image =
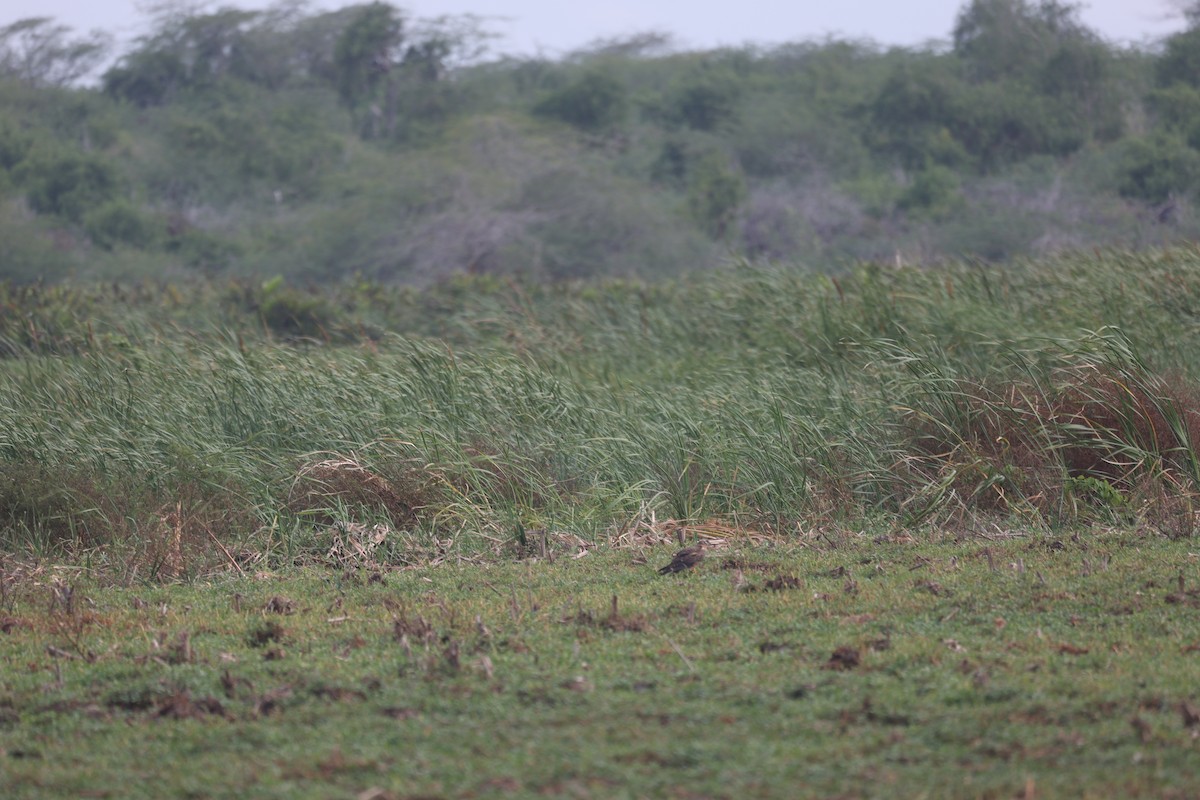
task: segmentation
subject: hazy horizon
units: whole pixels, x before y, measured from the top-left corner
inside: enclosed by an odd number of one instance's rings
[[[499,35],[491,52],[521,55],[566,53],[597,39],[619,37],[646,31],[660,31],[671,34],[682,49],[697,49],[753,43],[765,45],[824,38],[870,39],[883,45],[912,46],[949,38],[963,0],[916,0],[902,5],[891,0],[846,0],[840,4],[787,2],[783,0],[747,0],[731,11],[728,5],[686,3],[681,0],[616,0],[588,7],[567,7],[544,0],[419,0],[394,4],[417,17],[472,14],[485,18],[485,27]],[[148,16],[139,10],[148,4],[134,0],[9,0],[0,16],[0,26],[28,17],[49,16],[82,32],[98,28],[116,36],[120,46],[145,31]],[[1183,21],[1173,0],[1096,0],[1081,4],[1081,20],[1111,42],[1148,43],[1182,29]],[[262,1],[195,3],[207,7],[265,8],[276,3]],[[311,11],[335,9],[352,3],[323,1],[306,4]]]

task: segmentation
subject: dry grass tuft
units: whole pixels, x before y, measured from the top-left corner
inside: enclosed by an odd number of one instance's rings
[[[908,411],[906,418],[913,454],[904,460],[899,471],[920,486],[914,507],[953,497],[967,509],[1011,512],[1023,506],[1051,515],[1083,503],[1107,506],[1150,509],[1173,529],[1190,522],[1199,475],[1195,443],[1200,441],[1200,389],[1176,376],[1147,375],[1088,367],[1059,370],[1046,386],[1031,380],[992,385],[978,381],[959,380],[929,408]]]
[[[385,514],[395,527],[408,527],[418,524],[439,498],[434,477],[410,465],[403,465],[387,474],[369,469],[352,457],[334,457],[308,464],[298,471],[289,491],[288,507],[291,512],[310,518],[315,522],[330,525],[344,521],[342,513],[346,510],[366,509]]]

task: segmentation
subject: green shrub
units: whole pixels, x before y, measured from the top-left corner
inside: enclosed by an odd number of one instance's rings
[[[336,319],[336,312],[326,293],[316,292],[307,292],[286,285],[282,276],[277,276],[240,294],[240,302],[251,310],[256,311],[265,329],[288,340],[308,338],[328,340]]]
[[[712,78],[692,80],[680,87],[668,101],[672,118],[682,124],[695,130],[710,132],[715,131],[732,123],[735,118],[736,87],[731,82],[725,82]]]
[[[596,133],[616,127],[624,121],[628,110],[628,100],[625,86],[614,77],[604,72],[590,71],[576,81],[546,97],[534,109],[535,114],[560,120],[586,131]]]
[[[694,219],[714,238],[723,239],[737,215],[746,195],[745,181],[739,170],[729,163],[729,158],[717,153],[712,153],[699,160],[690,173],[687,195],[689,208]]]
[[[25,188],[30,206],[39,213],[52,214],[79,223],[88,209],[114,198],[118,185],[117,168],[109,161],[96,155],[60,148],[47,147],[34,149],[17,169],[18,180]]]
[[[141,109],[166,104],[187,82],[187,68],[177,54],[165,51],[145,49],[128,54],[118,64],[106,72],[103,78],[103,90],[112,97],[129,102]]]
[[[1154,90],[1147,95],[1146,104],[1160,126],[1183,137],[1191,147],[1200,149],[1200,89],[1181,83],[1176,83],[1168,87]]]
[[[1124,144],[1123,165],[1123,174],[1118,190],[1122,196],[1139,199],[1154,203],[1162,202],[1172,195],[1194,192],[1200,177],[1200,153],[1190,147],[1177,135],[1160,133],[1152,136],[1129,140]]]
[[[166,249],[179,255],[183,262],[189,266],[208,272],[222,271],[232,266],[235,260],[242,253],[242,248],[235,242],[227,238],[205,231],[192,228],[187,228],[169,237]]]
[[[899,208],[910,213],[929,216],[937,216],[947,212],[957,205],[961,198],[959,177],[957,173],[943,166],[933,165],[917,173],[912,182],[903,192],[897,202]]]
[[[7,171],[13,170],[28,154],[33,145],[33,138],[6,119],[0,123],[0,169]]]
[[[875,147],[897,158],[906,169],[918,169],[929,163],[959,166],[968,160],[967,153],[956,135],[962,115],[963,98],[967,90],[950,66],[933,60],[902,64],[895,69],[869,104],[867,110]]]
[[[52,237],[38,225],[36,220],[25,219],[10,203],[0,206],[0,266],[0,283],[7,281],[20,284],[42,281],[54,281],[66,276],[74,264],[70,255],[55,247]],[[4,310],[0,307],[0,317],[4,316]]]
[[[108,251],[121,244],[139,248],[145,248],[153,245],[156,238],[155,225],[127,200],[111,200],[87,212],[83,219],[84,228],[94,243]]]
[[[1188,30],[1170,37],[1166,40],[1165,49],[1155,64],[1156,79],[1159,85],[1166,87],[1179,83],[1200,88],[1200,26],[1195,26]]]

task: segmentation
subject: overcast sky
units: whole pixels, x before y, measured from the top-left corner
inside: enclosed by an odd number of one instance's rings
[[[502,36],[492,48],[499,52],[554,56],[594,40],[650,30],[670,31],[685,49],[751,43],[770,44],[825,37],[828,33],[847,38],[868,38],[884,44],[915,45],[934,39],[948,39],[957,13],[966,0],[746,0],[718,3],[707,0],[601,0],[589,3],[572,3],[559,0],[413,0],[393,4],[419,17],[472,13],[490,19],[486,27]],[[127,41],[142,29],[144,0],[1,0],[0,25],[31,16],[51,16],[79,30],[104,29]],[[1110,41],[1147,42],[1183,28],[1182,18],[1172,11],[1180,4],[1169,0],[1083,0],[1082,20]],[[224,0],[211,4],[258,9],[271,4],[270,0]],[[337,0],[318,0],[309,4],[314,10],[335,8],[351,4]]]

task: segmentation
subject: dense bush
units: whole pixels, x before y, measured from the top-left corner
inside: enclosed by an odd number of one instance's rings
[[[173,53],[158,51],[132,53],[126,56],[120,64],[107,71],[103,80],[104,89],[109,95],[142,108],[166,104],[186,84],[186,69],[181,59]]]
[[[116,196],[119,182],[117,169],[111,161],[99,156],[52,146],[34,148],[17,167],[17,175],[24,188],[31,207],[37,212],[55,215],[78,223],[93,206],[109,201]]]
[[[1200,88],[1200,23],[1184,32],[1170,37],[1166,40],[1165,50],[1155,65],[1155,75],[1160,86],[1168,87],[1180,83],[1196,88]]]
[[[711,132],[733,123],[735,119],[737,86],[733,79],[705,75],[686,81],[668,98],[669,118],[695,130]]]
[[[1200,153],[1191,147],[1177,135],[1167,134],[1157,135],[1130,140],[1124,143],[1124,175],[1119,188],[1122,195],[1152,202],[1162,202],[1172,195],[1194,193],[1200,180]]]
[[[745,182],[739,171],[730,163],[728,158],[718,153],[710,153],[700,159],[690,171],[687,194],[689,208],[696,221],[714,238],[723,239],[737,215],[746,194]]]
[[[596,133],[615,128],[624,120],[628,110],[628,100],[624,86],[612,75],[598,71],[590,71],[570,84],[554,92],[538,103],[533,110],[537,114],[563,121],[586,131]]]
[[[910,184],[899,197],[897,203],[898,207],[906,212],[933,216],[947,212],[961,201],[958,175],[946,167],[934,165],[917,173]]]
[[[148,248],[154,246],[158,239],[156,225],[131,203],[125,200],[111,200],[94,207],[85,213],[83,220],[84,227],[93,242],[99,246],[110,250],[119,244],[136,248]]]

